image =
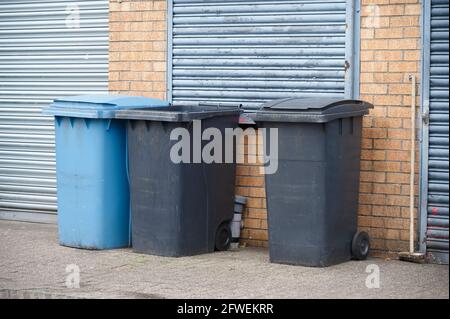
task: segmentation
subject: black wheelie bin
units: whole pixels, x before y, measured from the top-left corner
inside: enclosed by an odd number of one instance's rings
[[[305,99],[291,98],[269,102],[254,114],[254,119],[260,128],[265,128],[268,136],[272,134],[269,129],[278,129],[278,145],[270,145],[269,150],[278,147],[278,156],[269,159],[278,162],[278,170],[273,174],[265,174],[267,194],[270,262],[319,267],[328,266],[353,259],[365,259],[369,251],[369,238],[366,232],[357,232],[357,222],[362,126],[362,118],[374,106],[363,101],[322,98]]]
[[[144,110],[129,110],[117,113],[116,118],[129,119],[127,124],[132,231],[132,246],[135,252],[171,257],[180,257],[212,252],[216,250],[227,250],[231,242],[230,222],[234,213],[235,160],[226,163],[225,152],[225,130],[237,128],[241,109],[232,107],[198,106],[171,106]],[[221,136],[220,146],[213,152],[220,152],[220,159],[213,162],[203,160],[202,153],[211,141],[203,139],[205,133],[210,138],[211,131]],[[179,148],[183,140],[185,149]],[[232,150],[236,140],[233,138]],[[184,159],[180,159],[180,155],[184,155]]]

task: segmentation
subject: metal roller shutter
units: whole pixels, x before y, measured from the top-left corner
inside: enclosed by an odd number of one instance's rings
[[[174,55],[169,56],[169,96],[175,104],[189,104],[195,102],[218,102],[235,104],[244,102],[244,106],[250,108],[259,106],[263,102],[277,98],[323,96],[343,97],[352,95],[352,73],[346,68],[352,66],[353,50],[353,24],[354,2],[343,0],[326,0],[322,1],[300,0],[235,0],[231,1],[207,0],[169,0],[169,12],[172,16],[170,48]]]
[[[49,222],[55,221],[56,207],[55,160],[54,147],[54,131],[52,119],[41,115],[42,108],[57,97],[80,94],[108,92],[108,0],[93,1],[35,0],[1,0],[0,5],[0,218],[22,220]],[[79,27],[76,22],[77,13],[80,21]]]
[[[448,264],[449,244],[449,0],[432,0],[430,4],[427,0],[425,11],[425,20],[424,45],[425,49],[424,62],[424,90],[423,95],[426,112],[424,131],[425,135],[425,143],[423,167],[423,181],[422,210],[426,218],[423,237],[428,255],[434,261]]]

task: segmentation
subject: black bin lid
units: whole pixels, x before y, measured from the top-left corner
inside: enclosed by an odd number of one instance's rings
[[[176,105],[178,106],[157,107],[149,109],[139,109],[121,110],[116,113],[116,118],[120,119],[153,121],[170,122],[190,122],[194,120],[200,120],[215,117],[234,115],[239,115],[242,110],[238,107],[229,107],[218,105],[215,106],[211,105],[200,105],[196,106],[186,105]]]
[[[289,122],[324,123],[341,118],[361,116],[368,114],[373,105],[364,101],[358,100],[331,98],[289,98],[285,99],[272,101],[265,104],[257,111],[252,116],[256,122],[260,121],[281,122]]]

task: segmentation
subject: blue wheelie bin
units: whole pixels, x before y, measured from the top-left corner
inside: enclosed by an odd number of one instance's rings
[[[129,185],[127,173],[127,154],[126,121],[115,120],[115,111],[127,109],[168,106],[167,102],[155,99],[117,95],[92,95],[62,98],[56,100],[44,110],[44,114],[55,116],[57,184],[59,240],[61,245],[72,247],[90,249],[110,249],[130,246],[130,222]]]

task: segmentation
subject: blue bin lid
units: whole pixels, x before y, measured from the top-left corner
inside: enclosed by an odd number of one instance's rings
[[[46,115],[72,117],[89,118],[115,118],[116,111],[130,109],[138,109],[169,106],[168,102],[159,99],[140,97],[142,96],[112,95],[81,95],[61,98],[54,100],[51,105],[42,112]]]

